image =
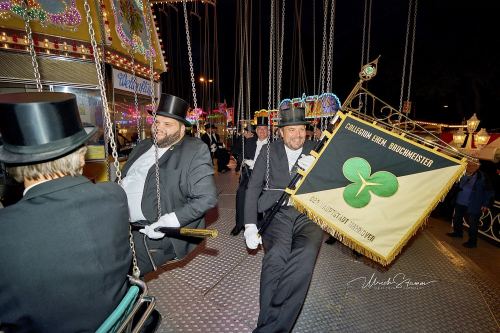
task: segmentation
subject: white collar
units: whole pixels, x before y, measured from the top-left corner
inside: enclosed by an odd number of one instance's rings
[[[41,181],[40,181],[25,188],[23,192],[23,196],[25,196],[28,191],[32,188],[36,186],[51,180],[53,179],[46,179]]]

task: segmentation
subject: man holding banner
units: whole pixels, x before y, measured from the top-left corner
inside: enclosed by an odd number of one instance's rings
[[[280,112],[281,119],[279,124],[280,134],[283,139],[272,142],[267,153],[267,145],[263,147],[255,163],[246,193],[245,212],[245,237],[248,248],[255,249],[263,242],[265,253],[262,264],[260,287],[260,310],[257,327],[253,332],[291,332],[306,297],[323,235],[322,229],[305,215],[289,205],[284,205],[275,216],[261,239],[257,229],[257,214],[267,212],[279,198],[295,174],[298,166],[304,169],[311,165],[314,158],[308,154],[315,144],[311,141],[306,141],[306,126],[305,111],[302,107],[295,109],[285,109]],[[266,161],[269,152],[269,165]]]

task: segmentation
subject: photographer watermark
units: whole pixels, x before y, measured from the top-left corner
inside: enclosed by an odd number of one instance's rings
[[[350,287],[361,287],[361,289],[369,289],[380,290],[387,289],[385,290],[404,289],[417,290],[422,289],[432,284],[437,282],[437,280],[423,279],[413,279],[407,276],[403,273],[397,273],[393,276],[381,278],[377,277],[373,272],[371,276],[363,276],[355,278],[348,282],[347,285]]]

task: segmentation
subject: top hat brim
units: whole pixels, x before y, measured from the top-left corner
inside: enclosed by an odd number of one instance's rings
[[[46,144],[44,148],[45,152],[29,152],[29,146],[23,151],[19,151],[15,152],[9,149],[8,145],[0,146],[0,161],[1,161],[7,164],[17,164],[21,165],[26,164],[39,163],[53,160],[68,154],[81,146],[93,136],[97,131],[97,127],[94,126],[90,127],[86,127],[81,131],[72,136]]]
[[[160,111],[157,111],[156,115],[158,115],[174,119],[179,121],[188,127],[191,127],[192,125],[188,120],[180,116],[169,113],[164,113]],[[149,112],[152,116],[152,111],[148,111],[148,114]]]
[[[278,126],[279,128],[288,126],[299,125],[308,125],[309,123],[310,122],[303,120],[305,121],[293,121],[281,124],[278,124]]]

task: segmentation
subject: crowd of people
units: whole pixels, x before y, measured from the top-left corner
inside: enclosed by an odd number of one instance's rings
[[[135,257],[142,277],[167,262],[183,258],[199,244],[199,238],[165,234],[161,228],[204,228],[206,212],[217,205],[217,193],[214,178],[214,160],[220,173],[227,173],[231,153],[235,157],[240,178],[236,196],[236,216],[233,237],[243,231],[247,249],[254,250],[262,245],[264,252],[260,282],[260,311],[255,332],[291,332],[305,300],[324,233],[319,226],[286,202],[273,217],[265,233],[259,234],[261,220],[277,201],[299,168],[306,170],[313,164],[315,158],[309,154],[321,132],[306,121],[304,108],[281,110],[277,133],[279,139],[271,141],[268,118],[259,116],[254,125],[245,128],[240,138],[234,141],[230,151],[222,142],[213,125],[205,123],[201,139],[186,134],[191,124],[185,119],[190,105],[179,97],[162,93],[151,132],[157,143],[151,138],[143,140],[134,147],[122,171],[121,186],[113,182],[93,183],[81,175],[85,160],[86,142],[97,132],[94,126],[84,127],[81,122],[75,96],[67,93],[44,92],[40,93],[17,93],[0,95],[0,128],[3,144],[0,148],[0,159],[7,167],[7,173],[25,186],[21,201],[0,209],[0,263],[3,272],[0,281],[0,332],[56,332],[95,331],[122,299],[128,288],[128,276],[133,268],[132,249],[129,245],[129,223],[134,224],[131,232],[135,247]],[[476,247],[478,214],[492,201],[484,177],[472,169],[461,181],[454,222],[455,230],[450,236],[462,237],[461,220],[466,213],[470,216],[469,247]]]

